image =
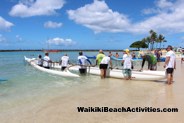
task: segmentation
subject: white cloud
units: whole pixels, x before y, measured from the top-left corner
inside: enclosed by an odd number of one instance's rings
[[[3,18],[0,16],[0,30],[9,30],[13,25],[13,23],[7,21]]]
[[[2,43],[7,41],[5,37],[1,34],[0,35],[0,43]]]
[[[174,3],[170,4],[163,4],[162,2],[158,2],[157,6],[160,7],[162,7],[162,9],[160,8],[160,12],[153,16],[141,22],[137,23],[134,24],[132,30],[130,31],[135,32],[145,32],[151,29],[157,30],[160,31],[172,32],[173,33],[184,32],[184,10],[183,5],[184,7],[184,1],[182,0],[178,0]],[[167,6],[169,6],[169,8],[167,8],[163,9],[163,8]],[[160,0],[158,1],[162,1],[169,2],[165,0]]]
[[[173,3],[171,1],[167,0],[158,0],[157,2],[156,0],[156,5],[160,8],[168,8],[173,6]]]
[[[18,41],[22,41],[23,40],[21,36],[20,35],[16,35],[17,42]]]
[[[79,8],[76,10],[68,10],[67,12],[69,16],[70,19],[75,21],[76,23],[81,24],[84,26],[89,28],[95,31],[96,32],[121,32],[125,31],[128,26],[130,26],[129,23],[130,25],[129,21],[126,16],[117,12],[114,12],[110,9],[109,8],[105,2],[106,1],[102,1],[94,0],[95,1],[91,4],[88,4],[83,7]]]
[[[156,1],[155,2],[155,7],[142,10],[142,13],[145,14],[158,14],[164,12],[169,12],[173,11],[174,2],[173,4],[171,1],[165,0],[158,0]]]
[[[175,0],[174,2],[170,0],[157,0],[154,7],[147,10],[148,15],[149,14],[155,14],[151,16],[138,22],[131,22],[129,18],[125,15],[122,13],[115,12],[111,10],[105,2],[105,1],[94,0],[94,2],[90,4],[88,4],[75,10],[68,10],[67,12],[69,16],[69,18],[77,23],[82,25],[93,30],[95,32],[123,32],[134,33],[138,34],[147,33],[152,29],[156,31],[169,32],[176,33],[180,32],[184,32],[184,1],[182,0]]]
[[[142,10],[142,13],[146,15],[151,14],[155,14],[160,12],[160,10],[159,9],[149,8],[147,9]]]
[[[45,22],[44,25],[45,28],[58,28],[62,26],[64,24],[55,22],[49,21],[47,22]]]
[[[46,42],[49,44],[57,45],[70,46],[75,44],[75,42],[71,40],[73,39],[64,39],[57,37],[56,38],[50,39]]]
[[[52,15],[57,13],[56,10],[61,9],[65,3],[65,0],[21,0],[19,3],[12,7],[11,11],[9,13],[11,16],[24,17],[36,16],[47,15]]]

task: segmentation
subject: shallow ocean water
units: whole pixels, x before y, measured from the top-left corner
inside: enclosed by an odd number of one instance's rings
[[[72,78],[62,77],[55,75],[48,74],[40,71],[27,64],[24,60],[24,56],[31,57],[36,57],[40,54],[44,55],[44,52],[0,52],[0,75],[1,79],[7,79],[7,81],[0,81],[0,117],[3,117],[7,114],[16,115],[16,113],[25,112],[31,110],[36,109],[54,98],[61,97],[67,93],[70,95],[74,94],[76,88],[76,93],[80,93],[79,90],[85,89],[90,92],[93,88],[97,89],[101,89],[108,92],[114,88],[118,85],[121,85],[120,95],[113,95],[115,96],[125,97],[120,100],[116,100],[117,102],[119,101],[132,105],[137,104],[144,105],[148,105],[152,102],[151,97],[155,95],[155,91],[159,92],[161,86],[159,83],[151,82],[132,81],[128,82],[118,79],[114,79],[108,78],[102,81],[99,76],[88,75],[86,76],[82,76],[79,78]],[[58,61],[61,56],[66,53],[51,53],[50,56],[54,61]],[[78,52],[65,52],[71,57],[71,61],[76,62]],[[89,56],[93,56],[97,54],[97,52],[85,52]],[[133,98],[131,102],[127,102],[130,96]],[[140,96],[136,93],[139,92]],[[149,101],[144,102],[148,99]]]

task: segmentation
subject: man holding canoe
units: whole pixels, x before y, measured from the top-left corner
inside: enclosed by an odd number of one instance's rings
[[[99,50],[99,53],[96,58],[96,65],[99,65],[100,71],[101,72],[100,75],[102,79],[105,78],[106,78],[106,73],[108,66],[109,62],[110,63],[110,67],[112,70],[112,63],[111,58],[110,58],[112,54],[109,54],[109,56],[105,56],[102,50]]]
[[[84,56],[82,51],[80,51],[79,54],[78,59],[80,67],[79,70],[80,74],[86,74],[87,70],[87,61],[91,66],[91,63],[89,59],[85,56]]]
[[[155,55],[151,53],[147,53],[149,54],[142,54],[142,60],[143,58],[142,63],[141,70],[139,71],[142,71],[144,66],[146,60],[148,63],[148,70],[155,70],[153,71],[157,70],[157,59]]]
[[[61,71],[67,70],[65,69],[67,68],[69,61],[69,57],[66,53],[65,55],[61,57],[61,62],[60,60],[61,67]]]
[[[50,69],[50,63],[52,63],[52,62],[49,56],[49,53],[45,53],[45,55],[43,59],[43,67],[49,69]]]
[[[164,67],[166,70],[167,80],[167,84],[169,84],[169,85],[173,83],[173,77],[174,69],[176,69],[176,57],[174,51],[171,49],[173,49],[172,46],[169,45],[167,48],[166,58],[165,62]]]
[[[125,48],[122,62],[123,66],[123,74],[125,79],[127,80],[131,80],[132,76],[132,69],[131,71],[132,65],[132,57],[130,53],[129,54],[129,49],[126,49]]]

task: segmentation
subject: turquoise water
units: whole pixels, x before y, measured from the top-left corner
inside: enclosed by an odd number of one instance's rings
[[[23,104],[27,102],[32,102],[36,99],[41,98],[39,97],[47,98],[54,95],[56,96],[58,91],[73,86],[79,85],[83,83],[86,83],[86,77],[83,77],[83,79],[79,78],[66,78],[58,76],[52,75],[39,71],[27,64],[24,60],[24,56],[31,57],[37,57],[39,53],[40,54],[44,55],[44,53],[42,52],[1,52],[0,55],[0,79],[8,80],[6,81],[0,81],[0,110],[2,111],[8,108]],[[54,61],[56,61],[65,53],[51,53],[50,56]],[[76,61],[74,59],[77,58],[77,52],[68,52],[69,56],[73,57],[73,62],[74,61]]]

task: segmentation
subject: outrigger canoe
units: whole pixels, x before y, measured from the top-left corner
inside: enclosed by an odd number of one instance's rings
[[[155,80],[160,80],[165,79],[166,75],[165,77],[165,71],[150,71],[144,70],[140,72],[141,71],[134,71],[133,69],[132,74],[132,80],[148,80],[146,81],[152,80],[150,81]],[[122,79],[124,78],[124,76],[122,72],[122,70],[118,69],[111,69],[113,70],[107,69],[107,77]],[[100,75],[100,69],[97,67],[87,67],[87,71],[89,74],[96,75]],[[71,66],[70,65],[69,70],[74,71],[78,71],[80,67],[79,65],[74,65],[76,66]],[[59,65],[55,65],[54,68],[60,68],[60,66]]]
[[[26,58],[28,57],[24,56],[25,60],[26,61],[32,66],[37,69],[44,72],[56,75],[67,77],[81,77],[79,75],[72,73],[69,71],[68,70],[64,71],[60,71],[49,69],[44,68],[44,67],[39,66],[34,62],[36,62],[35,58],[29,59],[31,58]]]

